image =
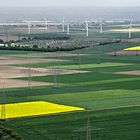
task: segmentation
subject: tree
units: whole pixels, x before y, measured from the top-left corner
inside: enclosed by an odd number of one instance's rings
[[[0,38],[0,43],[3,44],[5,42],[1,39]]]

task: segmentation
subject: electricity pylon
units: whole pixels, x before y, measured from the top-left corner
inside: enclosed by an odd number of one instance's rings
[[[91,129],[90,122],[90,118],[88,116],[87,125],[87,135],[86,140],[91,140]]]
[[[1,119],[4,120],[6,119],[6,112],[5,99],[5,90],[3,86],[3,94],[2,99],[3,97],[3,102],[1,108]]]

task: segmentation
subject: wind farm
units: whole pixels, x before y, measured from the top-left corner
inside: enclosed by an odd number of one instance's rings
[[[140,140],[139,128],[140,119],[140,88],[139,84],[140,80],[140,21],[134,18],[112,19],[100,16],[89,18],[91,13],[84,17],[80,18],[75,17],[78,12],[73,15],[70,10],[68,16],[59,12],[56,19],[52,17],[57,13],[53,11],[46,16],[34,17],[33,14],[30,18],[26,18],[4,21],[0,20],[0,140],[76,140]]]

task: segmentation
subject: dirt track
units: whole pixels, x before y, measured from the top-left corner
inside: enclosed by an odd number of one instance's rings
[[[117,72],[114,74],[119,74],[132,75],[140,75],[140,70],[135,70],[137,71],[127,71],[121,72]]]

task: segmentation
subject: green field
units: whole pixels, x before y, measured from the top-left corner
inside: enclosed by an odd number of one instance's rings
[[[69,60],[69,61],[59,63],[57,62],[47,63],[21,64],[15,66],[27,66],[41,68],[51,68],[58,67],[64,69],[69,69],[89,71],[88,73],[79,74],[63,75],[55,77],[56,76],[46,76],[32,77],[31,79],[34,81],[49,82],[54,83],[57,77],[58,87],[50,86],[34,87],[31,89],[25,88],[9,89],[5,89],[5,95],[3,98],[3,90],[0,90],[0,96],[1,94],[0,102],[6,101],[6,103],[13,103],[29,101],[45,101],[67,105],[82,107],[87,110],[83,112],[66,113],[62,114],[49,116],[41,116],[8,120],[1,124],[9,128],[10,128],[22,136],[26,140],[85,140],[87,133],[87,121],[90,117],[90,124],[91,136],[93,140],[140,140],[140,75],[129,75],[115,74],[115,72],[138,70],[140,70],[140,56],[110,55],[107,53],[110,52],[120,50],[138,45],[138,43],[118,43],[116,44],[105,45],[99,46],[95,46],[88,48],[71,52],[74,53],[86,54],[88,55],[76,56],[53,56],[53,58],[60,59]],[[7,51],[1,51],[0,56],[32,57],[33,58],[52,58],[46,54],[29,52]],[[118,36],[118,34],[108,33],[105,37]],[[24,78],[17,78],[20,79],[28,80],[28,77]],[[137,32],[136,36],[140,36]],[[124,37],[126,34],[122,34]]]

